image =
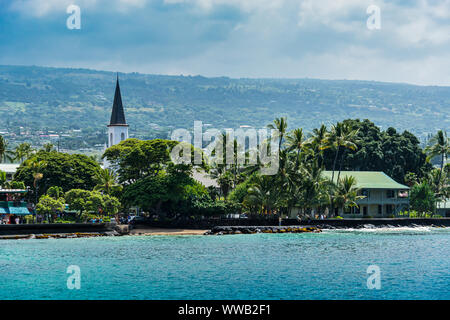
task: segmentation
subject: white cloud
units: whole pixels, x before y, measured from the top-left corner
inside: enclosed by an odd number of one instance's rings
[[[246,12],[258,10],[264,10],[273,9],[281,7],[283,3],[290,1],[288,0],[164,0],[164,3],[169,4],[176,4],[183,3],[198,7],[205,10],[209,10],[218,5],[227,5],[237,7]]]
[[[15,0],[11,9],[42,18],[55,11],[65,15],[66,6],[75,2],[82,10],[89,8],[97,12],[107,7],[109,15],[115,11],[129,13],[131,18],[128,26],[133,32],[114,39],[114,47],[120,47],[121,56],[111,57],[107,39],[114,30],[95,36],[104,39],[99,43],[91,41],[88,35],[83,38],[93,51],[91,56],[82,58],[68,55],[63,57],[48,51],[40,61],[59,61],[60,65],[100,68],[115,70],[178,74],[202,74],[208,76],[257,77],[306,77],[344,79],[356,79],[450,85],[450,0],[416,0],[397,2],[384,0],[165,0],[55,0]],[[366,8],[373,3],[381,8],[381,30],[368,30],[366,26],[367,15]],[[133,18],[133,11],[152,16],[151,36],[145,33],[150,29],[141,20]],[[240,10],[242,15],[229,14],[224,9],[224,16],[219,15],[223,6],[232,6]],[[147,5],[152,1],[165,4],[164,10]],[[39,64],[39,56],[33,57],[30,63]],[[176,17],[168,27],[166,18]],[[172,16],[170,6],[177,7]],[[184,15],[188,18],[180,24]],[[213,13],[219,13],[217,20]],[[123,21],[129,18],[125,13]]]
[[[135,7],[140,8],[144,7],[148,0],[14,0],[10,7],[11,10],[19,12],[23,14],[42,18],[49,14],[57,12],[64,12],[69,5],[74,4],[79,6],[81,10],[98,9],[115,7],[119,11],[123,11],[129,8]]]
[[[388,18],[384,19],[387,28],[392,31],[397,38],[397,41],[405,47],[422,47],[431,45],[433,46],[446,44],[450,44],[450,1],[448,0],[430,2],[425,0],[419,0],[416,6],[406,7],[400,7],[391,5],[385,10]]]

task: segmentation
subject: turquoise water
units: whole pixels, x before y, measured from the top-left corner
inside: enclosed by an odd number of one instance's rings
[[[326,231],[320,234],[271,234],[208,236],[135,236],[69,239],[23,240],[6,240],[0,242],[0,299],[450,299],[450,229],[419,228],[415,229],[401,229]],[[79,265],[81,272],[81,289],[72,291],[67,288],[68,265]],[[381,290],[369,290],[366,283],[369,276],[366,272],[369,265],[378,265],[381,271]]]

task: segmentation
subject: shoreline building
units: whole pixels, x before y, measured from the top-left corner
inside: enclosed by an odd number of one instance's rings
[[[356,181],[356,188],[359,189],[359,195],[365,197],[356,201],[358,206],[347,208],[335,208],[333,215],[339,215],[345,218],[362,218],[373,217],[379,218],[394,217],[398,215],[401,211],[409,209],[409,187],[405,185],[400,184],[383,172],[379,171],[341,171],[340,178],[348,176],[353,176]],[[301,208],[295,207],[291,210],[290,217],[294,218],[301,212]],[[330,181],[332,177],[332,171],[324,171],[322,175]],[[337,179],[337,172],[335,172],[334,183]]]

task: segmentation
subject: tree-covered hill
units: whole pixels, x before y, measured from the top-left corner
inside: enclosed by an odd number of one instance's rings
[[[407,129],[421,137],[440,129],[448,129],[450,125],[450,87],[422,86],[362,81],[295,79],[251,79],[209,78],[198,76],[176,76],[150,75],[135,73],[125,74],[119,73],[123,101],[131,135],[141,138],[165,137],[172,128],[192,128],[194,119],[217,128],[238,127],[242,125],[257,127],[265,126],[276,117],[288,116],[290,127],[302,127],[308,130],[316,127],[321,123],[330,123],[349,118],[368,118],[384,129],[391,126],[399,130]],[[0,130],[13,132],[21,127],[25,129],[62,132],[64,130],[79,129],[96,137],[105,137],[103,133],[109,120],[115,85],[115,73],[82,69],[12,66],[0,66]]]

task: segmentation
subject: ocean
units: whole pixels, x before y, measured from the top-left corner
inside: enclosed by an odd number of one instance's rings
[[[283,234],[261,234],[213,236],[135,236],[62,239],[1,240],[0,245],[0,299],[224,299],[307,299],[450,299],[450,228],[405,228],[326,230],[321,233]]]

